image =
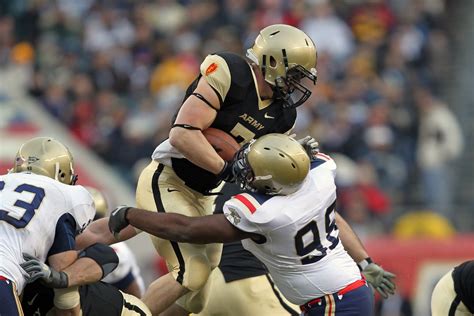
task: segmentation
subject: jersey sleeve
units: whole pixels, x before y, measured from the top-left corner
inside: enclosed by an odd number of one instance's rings
[[[55,235],[52,246],[51,246],[49,251],[47,257],[63,252],[73,250],[75,249],[76,225],[75,220],[71,214],[65,212],[58,220],[55,231]]]
[[[200,67],[200,72],[202,76],[206,81],[217,93],[220,99],[221,103],[224,101],[230,88],[231,84],[231,73],[226,61],[222,57],[218,55],[213,54],[207,56],[202,63]]]
[[[311,170],[318,168],[323,168],[329,171],[330,171],[334,178],[336,175],[336,171],[337,167],[335,162],[331,157],[327,155],[322,153],[317,153],[316,158],[311,161],[311,167],[310,165]]]
[[[257,222],[255,222],[256,219],[254,215],[260,205],[250,194],[243,193],[236,195],[223,204],[223,212],[227,220],[233,225],[244,232],[263,234]]]
[[[75,190],[72,194],[72,207],[71,214],[74,218],[76,222],[76,234],[82,233],[87,226],[91,223],[96,213],[95,206],[93,199],[89,192],[85,188],[81,186],[74,186]]]

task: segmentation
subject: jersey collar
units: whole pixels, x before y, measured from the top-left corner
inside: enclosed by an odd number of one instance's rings
[[[272,99],[268,99],[264,100],[261,99],[258,87],[256,76],[251,66],[249,65],[248,65],[251,71],[255,87],[257,95],[258,102],[258,106],[259,110],[262,110],[268,107],[273,101]]]

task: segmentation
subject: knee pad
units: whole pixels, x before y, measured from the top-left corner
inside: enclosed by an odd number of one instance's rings
[[[206,245],[206,253],[211,265],[211,270],[215,269],[219,264],[221,260],[221,259],[223,244],[219,244],[215,243],[217,244],[210,244]]]
[[[204,287],[210,275],[211,271],[211,265],[208,259],[205,255],[194,255],[188,257],[185,261],[183,280],[182,285],[191,291],[197,291]],[[180,267],[178,274],[181,272],[183,267]]]

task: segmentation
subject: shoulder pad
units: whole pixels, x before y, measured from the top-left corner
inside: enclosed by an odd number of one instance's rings
[[[310,168],[313,169],[318,168],[316,167],[324,166],[324,168],[331,170],[335,170],[336,166],[335,162],[331,157],[327,155],[322,153],[317,153],[316,158],[311,161],[311,165]]]
[[[200,73],[211,87],[217,92],[219,96],[221,101],[224,101],[227,94],[230,88],[231,82],[231,76],[229,68],[225,59],[218,55],[214,54],[207,56],[201,64],[200,67]]]
[[[240,229],[247,232],[252,232],[257,233],[260,231],[258,227],[257,220],[257,215],[256,213],[261,204],[251,195],[247,193],[242,193],[234,196],[224,204],[223,208],[223,212],[228,221],[235,226]]]

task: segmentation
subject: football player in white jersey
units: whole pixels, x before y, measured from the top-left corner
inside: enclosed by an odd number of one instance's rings
[[[122,291],[140,298],[144,294],[145,288],[144,282],[140,272],[135,256],[125,242],[122,242],[111,245],[119,259],[118,266],[101,281],[114,285]],[[86,187],[86,188],[92,196],[96,207],[96,214],[95,219],[103,218],[108,214],[108,204],[104,195],[98,190],[91,187]]]
[[[373,315],[373,297],[355,262],[346,251],[366,253],[354,234],[347,234],[347,229],[341,230],[341,237],[337,225],[339,216],[335,213],[336,187],[334,182],[336,165],[328,156],[319,153],[311,163],[306,152],[297,141],[287,135],[269,133],[238,152],[235,163],[242,164],[237,179],[249,193],[238,194],[224,204],[224,213],[200,217],[188,217],[178,214],[161,214],[124,206],[116,209],[109,218],[109,226],[112,232],[117,233],[130,224],[151,234],[174,241],[193,243],[227,242],[241,240],[244,247],[251,252],[265,264],[279,289],[289,301],[300,306],[305,315]],[[368,271],[376,275],[373,283],[378,290],[388,294],[394,293],[395,285],[392,280],[394,275],[379,268],[377,274],[373,268]],[[364,269],[375,265],[359,257]]]
[[[95,213],[94,203],[90,194],[81,186],[74,186],[77,177],[74,173],[72,156],[67,147],[52,138],[40,137],[29,140],[21,146],[16,156],[13,167],[8,174],[0,175],[0,315],[23,315],[18,299],[25,285],[24,272],[20,266],[23,261],[22,252],[33,255],[43,262],[47,260],[54,269],[60,271],[72,264],[77,259],[77,253],[74,249],[76,235],[86,228],[93,218]],[[79,297],[64,289],[56,291],[56,306],[65,312],[79,308]],[[59,279],[62,283],[67,284],[67,274],[60,274],[64,279]]]

